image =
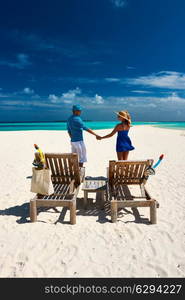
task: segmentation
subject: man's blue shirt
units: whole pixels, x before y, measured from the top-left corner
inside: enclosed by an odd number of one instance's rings
[[[88,130],[88,129],[84,124],[80,116],[72,115],[72,117],[71,115],[67,121],[67,129],[69,133],[71,136],[71,142],[83,141],[83,128],[84,130]]]

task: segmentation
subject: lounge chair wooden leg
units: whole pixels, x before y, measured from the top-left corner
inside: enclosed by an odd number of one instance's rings
[[[87,205],[88,193],[87,191],[84,191],[84,209],[87,209]]]
[[[157,208],[156,201],[155,201],[151,204],[150,209],[150,220],[151,224],[156,224],[157,222]]]
[[[100,209],[104,209],[105,199],[105,191],[101,191],[101,192],[100,196],[101,194],[100,201]]]
[[[99,209],[103,209],[104,208],[105,196],[105,191],[103,190],[101,191],[97,191],[96,194],[96,203],[99,208]]]
[[[36,200],[30,200],[30,221],[32,222],[36,222],[37,220],[37,213]]]
[[[117,221],[117,202],[115,201],[111,201],[111,219],[112,223],[118,222]]]
[[[72,225],[76,224],[76,202],[74,201],[70,203],[70,224]]]

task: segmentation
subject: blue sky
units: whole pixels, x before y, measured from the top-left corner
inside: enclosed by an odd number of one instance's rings
[[[185,115],[185,15],[185,0],[179,0],[51,0],[14,1],[6,0],[1,3],[0,18],[0,37],[1,41],[0,54],[0,122],[11,121],[43,121],[66,120],[71,113],[72,104],[80,103],[83,107],[83,118],[90,120],[115,120],[114,111],[125,110],[129,111],[134,121],[185,121]]]

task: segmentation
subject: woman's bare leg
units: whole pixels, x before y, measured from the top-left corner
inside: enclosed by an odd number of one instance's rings
[[[123,160],[127,160],[128,159],[129,151],[125,151],[127,152],[122,152],[122,154]]]
[[[123,160],[123,158],[122,153],[124,152],[117,152],[117,156],[118,160]]]
[[[117,156],[118,160],[127,160],[128,158],[129,151],[125,151],[127,152],[117,152]]]

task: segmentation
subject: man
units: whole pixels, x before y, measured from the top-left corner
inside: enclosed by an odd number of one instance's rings
[[[68,133],[71,139],[72,154],[73,153],[77,153],[79,158],[79,166],[82,167],[83,167],[83,163],[87,161],[86,154],[86,148],[83,139],[83,130],[85,130],[93,135],[97,137],[100,137],[96,134],[90,129],[85,126],[80,116],[81,114],[82,109],[80,105],[73,105],[72,112],[73,110],[73,115],[68,118],[67,123],[67,127]]]

